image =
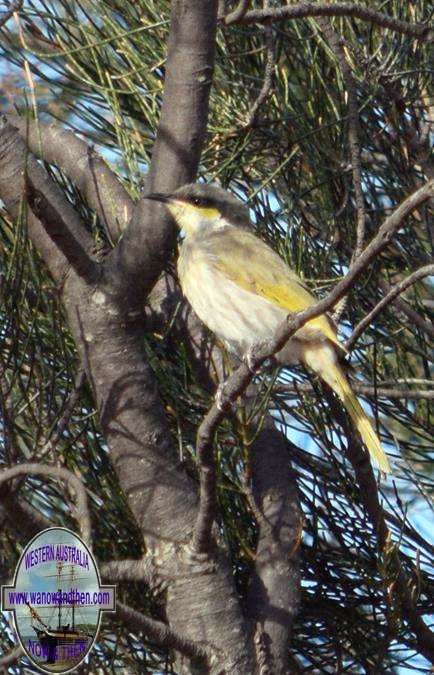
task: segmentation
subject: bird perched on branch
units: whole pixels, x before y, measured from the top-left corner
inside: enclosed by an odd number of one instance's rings
[[[179,277],[183,292],[202,322],[240,356],[245,356],[255,344],[271,339],[279,326],[288,314],[303,310],[316,303],[316,299],[305,287],[299,278],[271,248],[252,233],[248,209],[230,193],[214,185],[200,184],[188,184],[171,194],[151,193],[147,198],[165,203],[174,219],[185,235],[178,262]],[[345,407],[367,448],[381,470],[387,472],[391,469],[375,430],[352,390],[341,363],[345,350],[338,340],[333,323],[325,314],[309,321],[299,329],[275,357],[282,366],[301,362],[320,377],[337,395]]]

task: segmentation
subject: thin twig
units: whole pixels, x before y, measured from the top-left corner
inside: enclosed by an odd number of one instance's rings
[[[366,456],[357,437],[352,428],[347,425],[342,409],[331,395],[328,400],[335,415],[345,429],[348,440],[347,454],[353,466],[356,475],[360,499],[367,511],[377,537],[384,564],[394,576],[394,582],[390,587],[390,592],[398,595],[403,609],[403,613],[411,629],[416,636],[421,653],[432,662],[434,655],[434,634],[425,623],[415,608],[407,575],[400,559],[398,548],[393,545],[390,532],[385,519],[385,513],[380,503],[377,484],[372,467]]]
[[[208,661],[215,650],[207,645],[195,643],[171,629],[168,625],[145,616],[140,612],[122,603],[116,602],[116,616],[124,623],[135,630],[140,630],[144,632],[149,639],[160,647],[166,649],[174,650],[192,659],[203,661]]]
[[[408,317],[411,323],[433,339],[434,339],[434,325],[430,322],[426,320],[416,311],[402,298],[396,297],[393,301],[398,310]],[[381,290],[386,293],[389,293],[392,288],[390,284],[383,278],[378,278],[378,284]]]
[[[91,542],[91,525],[88,507],[86,490],[82,483],[74,473],[66,468],[36,463],[22,463],[10,468],[0,471],[0,485],[3,483],[21,475],[40,475],[52,478],[58,478],[68,483],[74,491],[76,495],[76,504],[75,517],[79,524],[83,539],[90,544]]]
[[[24,656],[24,651],[21,646],[17,646],[17,647],[13,649],[8,653],[0,657],[0,669],[5,670],[2,672],[8,673],[8,667],[10,666],[23,656]]]
[[[258,366],[267,358],[281,349],[292,335],[310,320],[330,310],[349,290],[363,271],[367,268],[374,258],[378,256],[391,240],[394,234],[408,214],[434,195],[434,180],[430,180],[401,203],[386,219],[379,229],[377,234],[355,262],[352,268],[325,298],[317,303],[298,313],[288,316],[287,320],[283,322],[277,332],[274,340],[267,342],[265,346],[258,349],[252,360],[252,365]]]
[[[382,398],[397,399],[430,400],[434,400],[434,390],[424,390],[400,389],[399,387],[391,388],[384,387],[380,385],[376,387],[352,382],[351,387],[356,394],[368,396],[377,396]],[[314,393],[315,389],[311,384],[298,382],[296,384],[290,383],[279,383],[274,386],[273,391],[277,394],[298,393]]]
[[[71,266],[79,276],[90,282],[94,281],[97,277],[98,269],[96,262],[94,261],[70,228],[63,214],[57,210],[43,192],[34,185],[32,175],[27,175],[26,190],[26,194],[30,208],[34,214],[44,226],[50,237],[68,261]]]
[[[352,260],[356,259],[362,251],[365,233],[366,215],[362,185],[362,181],[361,160],[359,110],[357,99],[357,86],[351,69],[346,59],[344,51],[342,47],[342,38],[334,31],[329,19],[320,16],[317,21],[326,35],[330,46],[338,62],[346,88],[348,97],[348,123],[349,127],[348,131],[352,173],[357,215],[357,227],[356,244]]]
[[[265,46],[267,55],[263,83],[261,89],[256,99],[251,108],[247,121],[242,127],[243,130],[247,130],[255,126],[258,116],[261,107],[271,91],[273,79],[273,71],[276,63],[275,52],[275,46],[273,36],[272,24],[267,24],[265,27]]]
[[[81,394],[81,390],[85,382],[86,378],[85,372],[83,368],[80,368],[76,376],[73,389],[69,397],[62,414],[54,430],[43,446],[41,450],[38,454],[38,459],[40,459],[50,452],[54,450],[70,420],[72,414]]]
[[[362,252],[365,235],[366,223],[366,213],[362,185],[361,153],[360,134],[359,111],[357,96],[357,86],[351,69],[347,61],[342,45],[343,39],[335,32],[329,19],[325,17],[318,17],[317,21],[327,38],[328,43],[334,54],[339,65],[345,85],[348,97],[348,134],[351,162],[351,166],[357,219],[356,242],[349,268]],[[345,309],[348,295],[344,301],[340,303],[333,315],[334,322],[338,323]]]
[[[408,288],[418,281],[430,275],[434,275],[434,264],[424,266],[393,286],[383,299],[357,324],[345,345],[348,350],[351,350],[357,340],[364,331],[373,321],[384,308],[388,305],[398,296]]]
[[[430,40],[432,35],[431,27],[425,24],[411,23],[394,18],[368,7],[356,5],[352,3],[342,2],[330,3],[300,2],[296,4],[248,11],[239,21],[244,24],[260,23],[270,19],[274,21],[292,19],[298,19],[319,16],[346,16],[360,19],[391,30],[423,40]],[[233,22],[225,21],[228,25]]]
[[[226,25],[231,25],[229,24],[235,23],[239,21],[243,18],[247,11],[249,6],[249,0],[240,0],[236,8],[231,12],[227,16],[223,17],[223,20]]]
[[[15,0],[15,2],[13,2],[11,7],[6,12],[2,17],[0,20],[0,28],[7,23],[8,20],[12,17],[14,13],[19,11],[21,9],[23,2],[23,0]]]
[[[408,197],[389,215],[379,229],[378,233],[355,262],[352,268],[347,274],[323,300],[319,301],[305,310],[288,316],[281,324],[272,339],[252,349],[250,355],[250,367],[244,362],[228,379],[220,390],[219,404],[215,403],[210,409],[199,427],[197,437],[197,459],[200,476],[200,500],[198,513],[194,529],[192,546],[195,553],[208,554],[211,548],[211,530],[215,515],[216,505],[216,472],[213,447],[213,439],[218,427],[226,415],[227,410],[245,390],[254,376],[252,369],[256,371],[266,359],[280,350],[294,333],[312,319],[330,310],[352,287],[359,276],[385,247],[402,224],[407,215],[431,197],[434,190],[434,179]]]
[[[272,525],[268,520],[255,499],[255,496],[246,476],[244,474],[241,479],[243,490],[251,511],[257,523],[257,525],[263,529],[265,535],[270,537],[271,540],[277,543],[277,538]]]

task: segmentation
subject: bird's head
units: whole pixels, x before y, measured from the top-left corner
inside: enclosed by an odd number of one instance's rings
[[[229,226],[242,227],[248,227],[250,222],[248,209],[235,197],[230,193],[215,185],[198,183],[185,185],[170,194],[158,193],[147,194],[146,198],[165,203],[180,229],[184,230],[186,236],[214,230]]]

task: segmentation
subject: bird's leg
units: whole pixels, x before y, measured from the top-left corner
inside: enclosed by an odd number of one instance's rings
[[[225,394],[224,390],[225,382],[220,382],[217,388],[215,396],[215,400],[217,407],[220,411],[225,413],[231,411],[233,404],[229,401],[224,399],[224,394]]]
[[[257,353],[259,345],[256,343],[249,347],[244,357],[245,362],[250,372],[255,375],[259,372],[261,367],[256,364],[257,357]]]
[[[261,364],[261,370],[265,371],[268,375],[272,374],[275,369],[279,367],[279,363],[275,356],[276,355],[273,355],[269,357]]]
[[[259,373],[263,369],[270,370],[276,367],[277,363],[275,358],[273,355],[263,361],[258,365],[257,362],[257,354],[266,343],[262,342],[263,343],[256,343],[249,347],[246,353],[244,358],[245,362],[251,373],[255,375]]]

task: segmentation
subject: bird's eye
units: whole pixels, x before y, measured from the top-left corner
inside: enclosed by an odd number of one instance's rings
[[[200,197],[196,197],[192,199],[192,203],[197,206],[201,206],[203,202],[203,201]]]

